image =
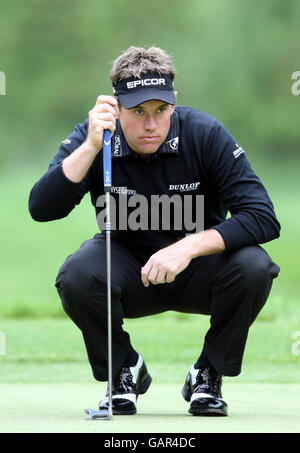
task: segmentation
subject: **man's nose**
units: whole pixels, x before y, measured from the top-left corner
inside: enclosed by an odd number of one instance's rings
[[[144,125],[146,130],[155,130],[157,126],[155,119],[153,115],[148,115],[145,120],[145,121]]]

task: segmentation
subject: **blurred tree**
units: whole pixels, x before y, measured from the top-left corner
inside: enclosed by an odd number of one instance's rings
[[[300,98],[291,94],[291,74],[299,68],[299,33],[300,2],[296,0],[285,2],[278,0],[254,0],[250,2],[233,0],[190,0],[186,2],[174,0],[144,2],[115,0],[108,3],[91,0],[84,2],[77,0],[28,0],[24,3],[4,0],[1,7],[0,30],[1,62],[0,69],[6,74],[7,94],[0,97],[0,116],[1,138],[0,165],[15,165],[33,161],[46,163],[56,151],[61,141],[69,134],[76,123],[85,119],[98,94],[112,92],[108,76],[111,60],[130,45],[147,46],[158,45],[173,55],[178,72],[175,85],[179,92],[179,104],[186,104],[216,116],[246,148],[251,145],[251,153],[263,151],[267,157],[271,155],[297,155],[299,148],[299,106]]]

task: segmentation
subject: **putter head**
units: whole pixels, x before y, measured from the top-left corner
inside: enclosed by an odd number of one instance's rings
[[[111,414],[109,410],[93,410],[89,408],[84,410],[87,415],[86,420],[111,420],[113,419],[112,412]]]

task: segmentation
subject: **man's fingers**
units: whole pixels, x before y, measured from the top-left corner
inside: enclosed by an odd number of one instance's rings
[[[176,274],[172,272],[168,272],[170,273],[167,273],[165,280],[166,283],[171,283],[175,280],[176,276]]]
[[[115,123],[114,121],[104,120],[100,119],[102,120],[92,120],[90,126],[95,133],[102,134],[105,129],[109,129],[113,135],[115,128]]]
[[[116,116],[117,113],[116,108],[117,110],[117,106],[115,107],[108,103],[103,103],[99,104],[96,104],[91,111],[93,113],[102,113],[109,112],[114,116]]]
[[[141,270],[141,278],[144,285],[144,286],[148,287],[150,283],[148,277],[150,270],[151,272],[152,265],[147,263]]]
[[[119,116],[119,112],[118,103],[116,99],[114,97],[105,95],[99,95],[97,99],[94,109],[97,111],[112,111],[115,115]]]
[[[142,270],[141,275],[143,284],[146,286],[149,286],[150,282],[155,285],[160,284],[162,284],[173,281],[175,277],[174,277],[173,273],[169,273],[169,278],[168,276],[169,281],[167,281],[167,275],[166,270],[158,268],[154,266],[145,266]]]
[[[111,106],[115,106],[117,105],[117,101],[113,96],[105,95],[99,95],[96,102],[96,105],[103,103],[107,103],[113,105]]]
[[[108,121],[115,122],[115,117],[113,113],[109,112],[99,112],[91,111],[89,115],[89,119],[90,123],[97,123],[103,121]]]
[[[102,134],[105,129],[109,129],[113,135],[115,128],[115,115],[114,113],[110,111],[106,112],[98,112],[92,109],[89,113],[89,125],[90,129],[97,133],[98,133]]]
[[[99,95],[97,99],[95,106],[89,111],[89,126],[88,135],[86,141],[91,147],[98,151],[102,148],[102,143],[104,130],[110,130],[112,135],[114,134],[116,126],[116,121],[120,116],[117,100],[113,96]]]
[[[97,126],[100,128],[97,130],[102,131],[107,130],[107,129],[111,131],[111,135],[113,135],[115,130],[115,123],[110,121],[101,121],[101,125]]]
[[[155,282],[154,284],[162,284],[166,283],[166,273],[165,271],[162,271],[158,272],[158,273],[156,277]]]
[[[152,268],[149,274],[148,275],[148,280],[153,284],[158,284],[159,282],[157,280],[159,272],[157,268],[152,267]]]

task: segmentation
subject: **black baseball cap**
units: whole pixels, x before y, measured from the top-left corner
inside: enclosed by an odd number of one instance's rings
[[[170,104],[175,105],[176,103],[173,80],[169,74],[149,73],[140,75],[142,77],[130,77],[119,81],[113,85],[113,89],[114,95],[119,97],[121,103],[127,110],[140,104],[150,100],[160,100]]]

